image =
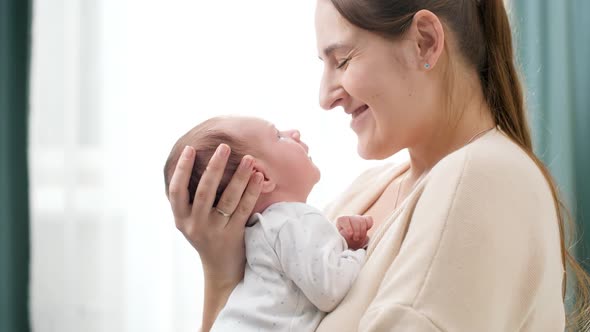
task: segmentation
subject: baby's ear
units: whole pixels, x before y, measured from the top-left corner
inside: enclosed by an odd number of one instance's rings
[[[270,193],[274,191],[276,187],[276,183],[272,177],[269,173],[268,169],[265,164],[259,161],[260,160],[255,160],[253,170],[254,168],[254,171],[262,173],[264,177],[264,179],[262,183],[261,194],[266,194]]]

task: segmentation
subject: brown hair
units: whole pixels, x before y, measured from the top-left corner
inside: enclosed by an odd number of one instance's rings
[[[188,187],[189,193],[189,203],[193,203],[196,190],[199,182],[206,169],[208,163],[219,145],[223,143],[227,144],[232,149],[223,175],[217,190],[213,207],[217,205],[221,196],[239,165],[242,159],[247,153],[246,145],[231,135],[216,128],[215,124],[223,120],[220,118],[211,118],[198,125],[179,138],[173,147],[168,157],[164,167],[164,177],[166,194],[168,197],[170,181],[177,164],[179,158],[185,146],[192,146],[196,151],[196,155]]]
[[[345,0],[330,0],[338,12],[353,25],[391,39],[399,37],[411,26],[414,15],[420,10],[425,9],[435,13],[454,34],[461,58],[478,71],[482,88],[496,124],[516,143],[522,148],[535,163],[549,183],[557,212],[561,241],[562,260],[565,268],[567,263],[577,279],[576,303],[573,311],[568,316],[568,328],[580,327],[584,330],[589,325],[589,293],[590,279],[588,275],[566,248],[564,229],[573,230],[573,223],[564,224],[572,220],[560,199],[556,185],[548,169],[533,151],[531,136],[527,121],[524,103],[523,90],[515,65],[510,26],[507,14],[502,0],[379,0],[367,1]],[[563,278],[563,295],[565,300],[566,283],[567,276]]]

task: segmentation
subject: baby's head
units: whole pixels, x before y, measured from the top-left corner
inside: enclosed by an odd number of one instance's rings
[[[262,173],[264,177],[261,195],[254,211],[259,212],[272,203],[283,201],[305,202],[313,186],[319,181],[320,172],[308,156],[308,148],[300,139],[298,131],[280,131],[272,124],[261,119],[246,117],[217,117],[205,121],[192,129],[180,138],[173,147],[167,160],[164,169],[166,191],[168,195],[170,180],[182,151],[186,145],[194,147],[196,151],[196,157],[188,189],[191,204],[193,201],[196,189],[210,159],[219,145],[223,142],[231,147],[231,153],[225,171],[217,191],[214,206],[216,206],[221,195],[229,183],[243,156],[250,155],[255,158],[255,170]]]

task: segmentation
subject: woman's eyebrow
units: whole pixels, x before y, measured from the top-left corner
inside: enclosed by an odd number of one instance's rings
[[[325,57],[329,56],[337,50],[348,48],[350,48],[350,46],[344,44],[337,42],[339,43],[334,43],[324,48],[323,53]],[[323,60],[321,56],[318,57],[320,58],[318,59]]]

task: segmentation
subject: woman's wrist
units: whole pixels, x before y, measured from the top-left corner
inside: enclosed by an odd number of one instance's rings
[[[211,274],[205,273],[205,281],[204,302],[202,324],[202,332],[208,332],[211,328],[217,317],[225,305],[232,291],[239,282],[239,280],[223,279]]]
[[[214,294],[217,293],[221,294],[230,293],[237,285],[243,278],[244,268],[236,269],[217,270],[213,269],[208,269],[206,265],[203,265],[204,281],[205,286],[205,290],[210,292]]]

